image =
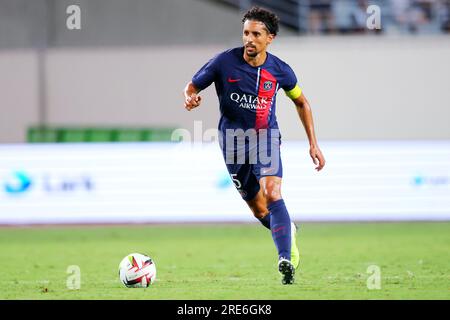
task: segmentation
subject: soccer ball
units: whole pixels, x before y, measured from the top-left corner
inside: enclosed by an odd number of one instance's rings
[[[149,256],[137,253],[131,253],[122,259],[119,265],[119,276],[120,280],[126,287],[133,288],[145,288],[154,283],[156,276],[156,267],[153,261]]]

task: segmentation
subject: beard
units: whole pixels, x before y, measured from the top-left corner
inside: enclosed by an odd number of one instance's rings
[[[249,47],[253,49],[254,50],[249,52],[248,47],[246,51],[247,56],[254,58],[255,57],[258,55],[258,52],[257,52],[255,47]]]

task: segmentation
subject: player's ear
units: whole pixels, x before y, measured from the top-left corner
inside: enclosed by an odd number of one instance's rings
[[[269,44],[274,40],[275,36],[274,34],[269,34],[267,38],[267,44]]]

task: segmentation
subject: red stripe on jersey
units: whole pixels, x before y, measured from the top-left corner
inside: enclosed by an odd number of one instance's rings
[[[258,101],[256,113],[255,128],[256,130],[268,128],[269,113],[272,102],[276,89],[277,82],[274,76],[265,69],[261,69],[260,74],[260,79],[258,89]]]

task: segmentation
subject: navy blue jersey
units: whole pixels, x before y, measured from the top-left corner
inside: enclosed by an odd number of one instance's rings
[[[297,84],[297,79],[290,66],[275,56],[267,52],[267,58],[261,66],[253,67],[243,59],[244,47],[238,47],[223,52],[215,56],[196,73],[192,79],[193,84],[197,89],[202,90],[206,88],[214,82],[220,105],[221,118],[219,124],[220,131],[239,128],[245,130],[253,128],[257,130],[262,129],[279,129],[275,113],[276,109],[276,99],[277,91],[281,88],[287,91],[293,90]]]

